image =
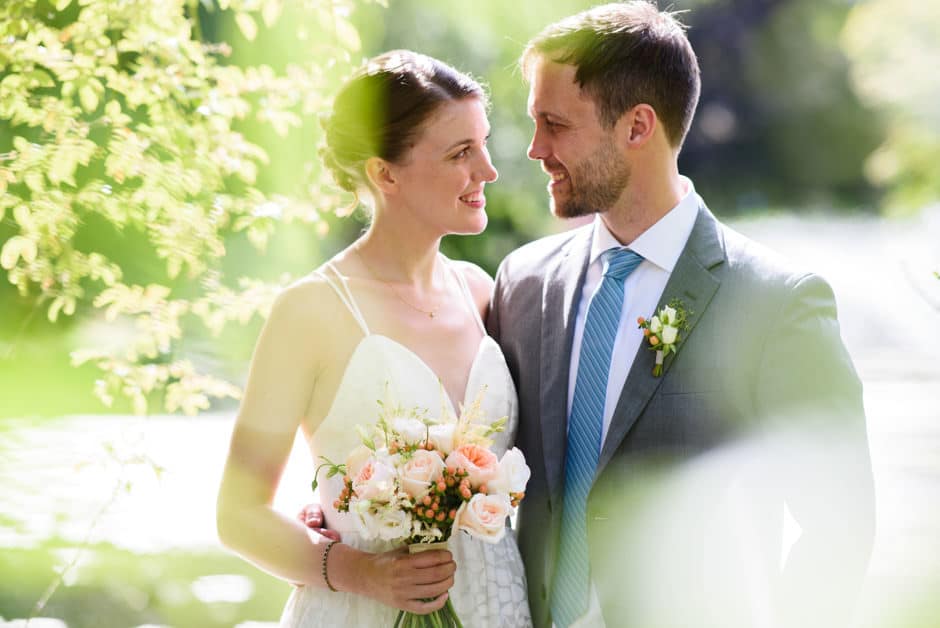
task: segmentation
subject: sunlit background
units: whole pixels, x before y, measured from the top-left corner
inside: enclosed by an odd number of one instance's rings
[[[358,235],[364,222],[341,211],[351,200],[330,185],[317,161],[319,120],[338,81],[361,59],[386,49],[407,47],[439,57],[485,81],[491,93],[491,153],[501,179],[488,190],[489,229],[481,236],[446,239],[447,254],[475,261],[492,273],[502,256],[523,242],[567,227],[548,215],[544,173],[524,156],[532,126],[525,114],[526,89],[514,64],[525,42],[543,26],[593,3],[536,0],[459,2],[316,0],[6,0],[0,8],[0,263],[0,415],[0,624],[54,628],[146,626],[262,626],[276,621],[290,588],[222,550],[215,536],[214,501],[238,396],[262,316],[279,286],[315,267]],[[715,213],[746,234],[824,276],[835,288],[844,338],[863,380],[877,496],[877,537],[858,613],[861,627],[935,627],[940,610],[933,594],[940,585],[940,272],[940,4],[911,0],[676,0],[702,65],[703,97],[679,164]],[[275,506],[291,514],[310,498],[311,463],[301,444],[295,448]],[[682,515],[667,493],[649,507],[652,522]],[[696,482],[694,468],[676,479],[677,487]],[[737,453],[715,452],[719,463]],[[801,532],[788,523],[789,542]]]

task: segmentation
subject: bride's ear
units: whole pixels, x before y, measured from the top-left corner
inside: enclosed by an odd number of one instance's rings
[[[393,193],[397,186],[397,182],[388,162],[378,157],[370,157],[365,164],[365,172],[368,179],[372,186],[385,194]]]

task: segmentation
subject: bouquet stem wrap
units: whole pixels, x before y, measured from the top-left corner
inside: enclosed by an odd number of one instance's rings
[[[393,628],[463,628],[449,597],[444,607],[427,615],[418,615],[404,611],[400,611]],[[408,546],[410,555],[430,550],[447,549],[447,542],[438,542],[434,543],[413,543]]]

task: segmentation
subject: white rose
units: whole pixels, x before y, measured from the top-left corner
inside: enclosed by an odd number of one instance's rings
[[[499,463],[499,469],[497,479],[488,486],[488,493],[523,493],[530,477],[531,472],[521,451],[515,447],[505,453]]]
[[[652,333],[657,334],[662,330],[662,323],[658,316],[653,316],[650,321],[649,329]]]
[[[676,340],[678,334],[678,330],[676,327],[669,325],[664,325],[662,332],[662,340],[664,344],[673,344]]]
[[[379,510],[375,518],[377,522],[379,538],[391,541],[395,541],[402,540],[410,536],[412,527],[412,517],[409,513],[397,507],[384,507]]]
[[[373,452],[369,448],[364,445],[360,445],[351,451],[345,460],[346,472],[350,478],[355,478],[361,469],[372,456]]]
[[[405,443],[411,445],[424,442],[427,434],[427,427],[422,421],[412,418],[398,418],[393,420],[391,426],[392,430],[398,433],[404,439]]]
[[[442,477],[445,466],[440,454],[435,451],[417,450],[410,459],[400,469],[402,487],[407,494],[416,500],[425,496],[429,491],[432,482],[436,482]]]
[[[435,448],[446,456],[453,450],[454,446],[455,425],[451,422],[446,424],[441,424],[431,425],[429,429],[429,437]]]
[[[378,521],[371,509],[372,505],[369,500],[353,500],[350,504],[350,513],[353,517],[353,520],[359,533],[363,538],[370,539],[378,537],[379,525]]]
[[[352,481],[354,495],[360,499],[374,501],[389,501],[395,493],[397,473],[394,467],[371,457],[361,468]]]
[[[675,323],[677,314],[676,310],[671,307],[667,306],[663,308],[662,322],[665,324],[670,324]]]
[[[454,524],[454,528],[464,530],[474,537],[492,543],[496,543],[504,537],[506,526],[506,519],[510,514],[512,509],[509,496],[501,494],[495,495],[476,494],[469,501],[464,503],[458,511]]]

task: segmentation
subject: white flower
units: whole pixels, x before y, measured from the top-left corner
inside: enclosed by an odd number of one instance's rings
[[[410,459],[400,468],[401,482],[402,487],[407,494],[416,500],[424,497],[429,491],[432,482],[436,482],[442,477],[445,466],[440,454],[434,451],[417,450]]]
[[[678,328],[667,324],[663,326],[662,333],[662,342],[667,345],[675,343],[678,333]]]
[[[658,316],[653,316],[650,321],[649,329],[652,333],[657,334],[662,330],[662,322]]]
[[[379,538],[392,541],[402,540],[406,538],[410,535],[412,527],[412,518],[410,514],[396,506],[392,507],[388,506],[379,510],[376,517]]]
[[[506,527],[506,519],[510,514],[512,510],[510,499],[506,494],[488,495],[478,493],[462,505],[458,511],[454,524],[454,528],[464,530],[474,537],[492,543],[496,543],[504,536]]]
[[[407,418],[397,418],[393,420],[391,426],[392,430],[396,432],[404,439],[405,443],[411,445],[424,442],[427,434],[427,426],[419,419]]]
[[[354,500],[350,505],[350,513],[356,526],[357,530],[362,537],[368,539],[375,538],[378,534],[378,522],[371,508],[372,504],[369,500]]]
[[[437,424],[429,426],[429,438],[437,450],[441,452],[446,456],[453,450],[454,446],[455,424],[450,423],[444,424]]]
[[[489,493],[523,493],[531,475],[531,471],[527,465],[523,453],[515,447],[505,453],[499,463],[499,468],[497,478],[487,486]]]
[[[666,305],[661,312],[661,319],[664,325],[670,325],[676,323],[677,314],[676,310],[672,307]]]

